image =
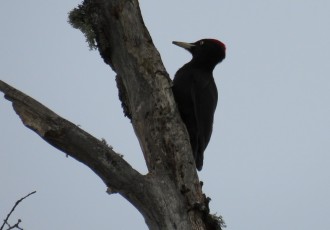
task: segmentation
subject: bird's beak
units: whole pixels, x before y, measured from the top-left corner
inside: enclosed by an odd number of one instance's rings
[[[194,45],[196,44],[183,42],[173,41],[172,43],[189,51],[191,51],[192,47],[196,46]]]

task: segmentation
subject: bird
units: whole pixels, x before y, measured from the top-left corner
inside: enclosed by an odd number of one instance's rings
[[[226,55],[226,48],[225,44],[218,40],[214,39],[202,39],[192,43],[173,41],[172,43],[189,51],[192,55],[192,59],[181,67],[176,73],[173,80],[172,90],[181,118],[185,125],[189,134],[190,142],[197,170],[201,171],[203,166],[204,152],[210,140],[213,127],[214,114],[216,109],[218,98],[218,91],[213,76],[213,71],[216,65],[223,61]]]

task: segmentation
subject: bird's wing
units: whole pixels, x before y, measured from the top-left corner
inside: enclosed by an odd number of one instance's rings
[[[204,132],[205,132],[204,112],[205,112],[203,106],[204,102],[202,100],[203,90],[205,86],[198,81],[198,80],[194,80],[196,81],[193,81],[193,87],[191,87],[191,96],[193,103],[194,120],[196,129],[196,135],[194,156],[196,164],[197,170],[201,170],[203,165],[204,151],[206,147],[207,143],[205,141],[205,136]]]
[[[195,160],[197,159],[197,155],[199,154],[200,144],[200,134],[199,130],[200,126],[199,120],[198,103],[196,92],[196,88],[195,81],[193,81],[192,86],[190,89],[190,96],[192,101],[193,109],[192,107],[193,116],[190,116],[194,119],[190,121],[192,122],[191,126],[194,127],[193,134],[193,136],[191,136],[191,140],[193,148],[193,152]]]
[[[217,90],[213,78],[211,78],[208,80],[199,78],[194,81],[191,93],[191,97],[193,101],[194,109],[194,113],[197,135],[197,143],[198,148],[196,157],[196,166],[201,168],[203,163],[203,154],[209,142],[212,133],[213,121],[214,114],[217,103]]]

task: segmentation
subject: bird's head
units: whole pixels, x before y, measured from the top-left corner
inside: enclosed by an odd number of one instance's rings
[[[193,43],[190,43],[174,41],[172,43],[183,48],[187,50],[191,53],[193,57],[192,59],[192,63],[199,66],[214,69],[214,67],[224,59],[226,54],[226,46],[221,42],[215,39],[202,39],[198,41]]]

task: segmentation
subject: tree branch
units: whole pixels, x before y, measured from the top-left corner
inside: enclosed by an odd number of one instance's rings
[[[5,94],[5,98],[13,103],[13,107],[25,126],[29,128],[35,132],[46,141],[58,149],[62,151],[91,168],[104,182],[104,183],[114,191],[124,194],[134,191],[138,188],[134,187],[137,183],[141,183],[143,177],[135,170],[118,154],[110,148],[102,141],[97,139],[70,122],[59,116],[49,109],[37,101],[16,89],[0,80],[0,90]]]
[[[149,171],[157,181],[165,181],[165,183],[172,184],[178,193],[170,198],[176,197],[176,201],[186,202],[190,208],[199,203],[202,207],[207,206],[207,201],[202,191],[197,174],[191,150],[188,134],[178,112],[171,88],[171,81],[163,65],[159,54],[154,46],[149,33],[145,26],[137,0],[86,0],[74,12],[82,10],[80,17],[70,17],[71,25],[84,25],[84,28],[92,28],[93,36],[89,36],[95,39],[98,49],[103,59],[117,74],[117,80],[125,114],[129,116],[143,152]],[[194,222],[194,229],[203,228],[203,221],[198,221],[203,218],[199,210],[189,209],[188,216],[178,215],[182,222]],[[175,212],[183,208],[182,203],[163,211]],[[184,199],[179,197],[184,193]]]
[[[34,191],[25,196],[15,202],[15,204],[11,210],[8,214],[1,227],[0,226],[0,230],[2,230],[5,224],[6,224],[10,227],[7,229],[9,229],[17,228],[22,229],[18,226],[21,221],[20,218],[15,225],[11,226],[8,223],[9,218],[12,213],[13,213],[15,209],[18,205],[18,204],[31,195],[37,192],[35,191]]]
[[[188,134],[178,112],[171,88],[171,81],[163,65],[159,54],[154,46],[151,38],[144,24],[141,14],[138,1],[136,0],[114,0],[110,1],[106,0],[91,0],[83,2],[90,11],[86,12],[92,25],[100,54],[106,63],[110,65],[117,74],[117,78],[120,78],[120,89],[125,100],[123,103],[127,106],[127,110],[131,116],[132,124],[143,151],[144,155],[149,171],[153,173],[162,175],[167,174],[174,178],[179,188],[183,186],[188,186],[191,191],[195,191],[199,186],[199,182],[195,168],[190,146]],[[197,189],[202,197],[201,190]]]
[[[135,206],[141,213],[150,229],[220,229],[220,222],[210,223],[210,218],[208,206],[209,199],[203,194],[196,170],[187,131],[181,119],[175,103],[171,88],[171,81],[163,65],[160,57],[144,24],[140,10],[138,0],[87,0],[71,12],[69,18],[70,22],[75,28],[79,28],[86,36],[92,47],[96,45],[103,59],[117,74],[116,78],[120,97],[126,115],[131,119],[133,127],[143,152],[149,172],[146,176],[140,174],[103,142],[95,138],[75,125],[59,116],[38,102],[3,82],[0,81],[0,91],[4,92],[7,99],[13,102],[13,107],[26,126],[34,131],[50,144],[66,153],[91,168],[110,188],[110,192],[117,191]]]

